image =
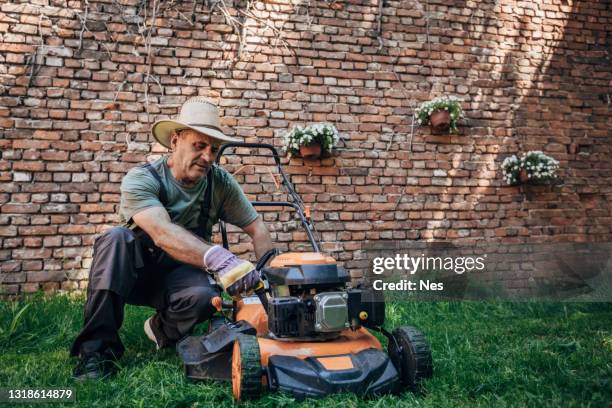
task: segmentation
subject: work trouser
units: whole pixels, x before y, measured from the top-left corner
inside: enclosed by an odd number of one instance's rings
[[[122,227],[114,227],[103,234],[95,241],[93,258],[89,276],[89,283],[84,313],[84,326],[71,347],[71,356],[96,352],[104,354],[112,358],[120,358],[124,351],[124,347],[118,335],[124,316],[124,304],[129,304],[150,306],[158,310],[152,320],[152,329],[161,347],[172,346],[183,337],[189,334],[195,325],[210,318],[215,311],[210,300],[221,293],[211,276],[202,269],[172,260],[166,255],[159,259],[159,248],[154,247],[150,238],[143,234],[135,234],[132,230]]]

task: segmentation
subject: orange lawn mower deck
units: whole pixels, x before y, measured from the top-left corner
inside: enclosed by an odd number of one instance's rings
[[[384,329],[385,306],[382,293],[371,289],[350,286],[350,276],[334,259],[319,252],[318,243],[314,237],[313,227],[302,202],[283,171],[275,147],[263,144],[230,143],[221,147],[217,161],[228,148],[266,149],[271,152],[292,202],[253,202],[254,206],[291,206],[299,217],[313,247],[314,252],[292,252],[280,254],[273,250],[262,257],[257,265],[264,284],[256,291],[256,295],[232,302],[221,302],[218,297],[213,303],[219,308],[231,313],[231,319],[221,314],[210,321],[208,334],[201,336],[189,336],[177,344],[177,350],[184,364],[186,374],[189,379],[211,379],[231,381],[234,398],[240,401],[259,397],[264,390],[288,392],[298,397],[322,397],[333,393],[350,392],[363,396],[397,393],[405,389],[416,390],[424,379],[432,376],[432,361],[429,347],[422,333],[413,327],[406,326],[396,329],[391,333]],[[380,332],[388,339],[387,353],[383,351],[381,343],[368,329]],[[225,227],[221,221],[220,228],[224,246],[228,247]]]

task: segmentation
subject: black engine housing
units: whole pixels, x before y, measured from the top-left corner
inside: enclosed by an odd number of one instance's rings
[[[312,265],[308,264],[277,268],[264,268],[262,272],[271,289],[272,297],[268,302],[268,327],[271,334],[278,338],[328,338],[335,333],[317,331],[317,314],[321,312],[322,306],[318,304],[317,295],[322,296],[327,292],[345,293],[347,321],[351,328],[356,329],[362,326],[371,327],[383,326],[385,309],[382,293],[368,289],[346,287],[351,278],[345,269],[334,264]],[[346,328],[341,327],[335,334],[339,333]]]
[[[269,331],[278,337],[302,337],[315,334],[314,327],[314,322],[315,318],[313,305],[306,305],[313,302],[310,298],[304,301],[300,298],[291,296],[286,297],[278,297],[274,298],[269,302],[268,317],[268,323]]]

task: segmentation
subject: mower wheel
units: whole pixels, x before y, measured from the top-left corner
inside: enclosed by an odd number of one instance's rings
[[[396,329],[392,332],[393,339],[389,339],[388,353],[393,363],[398,370],[400,374],[402,385],[413,391],[418,391],[421,380],[432,377],[433,371],[431,351],[423,333],[411,326],[404,326]]]
[[[239,334],[234,343],[232,359],[232,387],[234,398],[238,401],[244,401],[258,398],[261,394],[262,390],[262,369],[260,357],[260,350],[256,336]]]

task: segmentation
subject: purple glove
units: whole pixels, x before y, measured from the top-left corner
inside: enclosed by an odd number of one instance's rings
[[[231,297],[239,297],[243,293],[248,293],[256,288],[260,283],[260,276],[253,264],[237,257],[221,246],[215,245],[206,252],[203,258],[204,267],[216,276],[218,281]]]

